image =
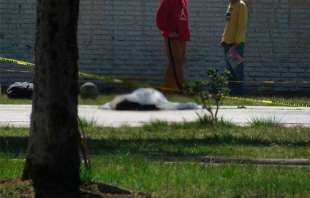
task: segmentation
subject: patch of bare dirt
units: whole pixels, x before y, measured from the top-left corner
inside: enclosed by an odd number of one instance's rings
[[[81,192],[80,197],[83,198],[150,198],[151,196],[147,194],[139,192],[134,192],[127,189],[122,188],[102,183],[98,183],[92,182],[94,183],[88,183],[81,185],[80,190]],[[23,181],[19,179],[15,180],[10,180],[0,181],[0,198],[34,198],[34,192],[32,186],[32,182],[28,180],[29,181]]]

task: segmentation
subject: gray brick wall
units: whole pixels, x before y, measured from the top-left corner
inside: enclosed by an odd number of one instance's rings
[[[123,76],[139,77],[154,82],[162,81],[166,59],[162,39],[155,26],[155,12],[160,0],[82,0],[80,7],[79,37],[80,51],[80,69],[99,73]],[[245,51],[246,61],[245,73],[246,79],[252,82],[247,86],[249,91],[310,91],[310,84],[279,84],[273,85],[254,83],[263,80],[288,81],[310,81],[310,0],[247,0],[250,12],[249,23],[248,40]],[[224,68],[223,52],[218,43],[223,29],[226,0],[197,0],[189,2],[192,39],[188,45],[188,54],[185,68],[187,80],[206,78],[206,68],[215,67],[221,70]],[[35,0],[0,0],[0,56],[16,58],[32,61],[35,30]],[[0,81],[28,80],[32,78],[30,73],[16,73],[0,71]],[[0,64],[1,68],[7,67],[11,69],[12,65]]]

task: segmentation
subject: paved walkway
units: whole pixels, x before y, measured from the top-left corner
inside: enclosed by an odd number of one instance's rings
[[[152,111],[146,112],[101,110],[96,106],[89,106],[83,105],[79,107],[79,113],[80,117],[93,122],[100,126],[106,126],[117,127],[125,125],[132,126],[140,126],[144,124],[160,120],[171,122],[193,121],[197,119],[196,111],[191,110],[183,111]],[[251,106],[244,108],[239,108],[232,106],[224,106],[219,112],[219,116],[224,118],[224,119],[240,125],[246,125],[250,121],[254,119],[274,119],[278,122],[290,126],[300,125],[301,126],[310,127],[310,108],[273,107]],[[31,105],[0,105],[0,126],[6,126],[29,127],[31,109]]]

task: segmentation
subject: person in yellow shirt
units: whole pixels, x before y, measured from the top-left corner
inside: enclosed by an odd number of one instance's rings
[[[233,67],[229,60],[228,55],[229,50],[233,47],[243,59],[245,43],[246,39],[247,24],[248,16],[248,12],[246,3],[242,0],[229,0],[228,8],[226,14],[226,19],[225,26],[221,41],[221,44],[224,49],[226,64],[227,69],[231,72],[231,76],[230,81],[244,81],[244,66],[243,62]],[[243,91],[243,87],[242,83],[238,82],[232,82],[228,84],[231,90],[231,94],[236,95],[241,95]]]

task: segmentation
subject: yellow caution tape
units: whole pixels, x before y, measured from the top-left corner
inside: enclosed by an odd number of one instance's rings
[[[250,98],[238,97],[229,96],[225,96],[225,98],[233,100],[239,100],[251,102],[266,104],[271,105],[279,105],[293,107],[310,107],[310,104],[293,103],[287,102],[282,102],[274,100],[275,101],[269,100],[262,100]]]
[[[28,62],[19,60],[6,58],[0,57],[0,62],[14,63],[14,64],[26,66],[31,67],[35,66],[33,65],[35,64]]]
[[[105,76],[91,73],[85,72],[79,72],[80,77],[83,78],[95,80],[107,81],[109,82],[123,84],[130,84],[130,80],[122,79],[118,79],[114,77],[109,76]],[[7,63],[12,63],[14,64],[26,66],[32,68],[36,65],[35,64],[25,61],[24,61],[13,59],[8,58],[0,57],[0,62]],[[15,72],[17,71],[15,70],[11,70]],[[5,70],[8,71],[12,71],[10,70]]]
[[[109,82],[121,84],[125,84],[132,87],[143,87],[141,86],[153,87],[161,89],[166,89],[162,87],[158,87],[157,85],[152,85],[148,83],[138,82],[134,82],[133,80],[127,79],[119,79],[114,77],[95,74],[86,72],[79,72],[80,77],[83,78],[87,79],[104,81]],[[225,96],[225,98],[226,98],[234,100],[239,100],[252,102],[265,104],[272,105],[272,104],[277,105],[281,105],[295,107],[310,107],[310,104],[305,104],[293,103],[276,101],[268,100],[262,100],[250,98],[238,97],[229,96]],[[288,84],[292,83],[295,84],[298,82],[294,81],[272,81],[268,80],[270,81],[229,81],[227,82],[238,83],[255,83],[276,84]],[[0,62],[14,63],[14,64],[26,66],[33,68],[35,64],[25,61],[0,57]],[[306,84],[310,84],[310,81],[299,81],[298,83]],[[178,91],[176,90],[168,89],[170,90],[168,91]]]
[[[248,98],[241,97],[231,96],[225,96],[225,98],[235,100],[239,100],[253,102],[260,103],[269,104],[273,104],[273,101],[269,100],[263,100]]]
[[[227,81],[227,83],[231,83],[242,84],[240,83],[249,84],[291,84],[295,85],[302,84],[310,84],[310,81],[275,81],[271,80],[259,81],[252,81],[254,80],[250,81],[251,80],[243,81],[237,81],[231,80],[233,81]]]
[[[302,84],[310,84],[310,81],[275,81],[271,80],[259,81],[237,81],[233,80],[231,81],[227,81],[227,83],[236,83],[255,84],[259,84],[257,83],[266,84],[295,84],[293,85]],[[80,75],[86,78],[92,78],[95,80],[105,80],[110,81],[116,83],[124,83],[124,80],[118,79],[114,77],[103,76],[101,75],[91,73],[81,72],[80,71]],[[27,66],[29,67],[33,67],[36,66],[32,63],[25,61],[13,59],[8,58],[0,57],[0,62],[14,63],[14,64]]]

